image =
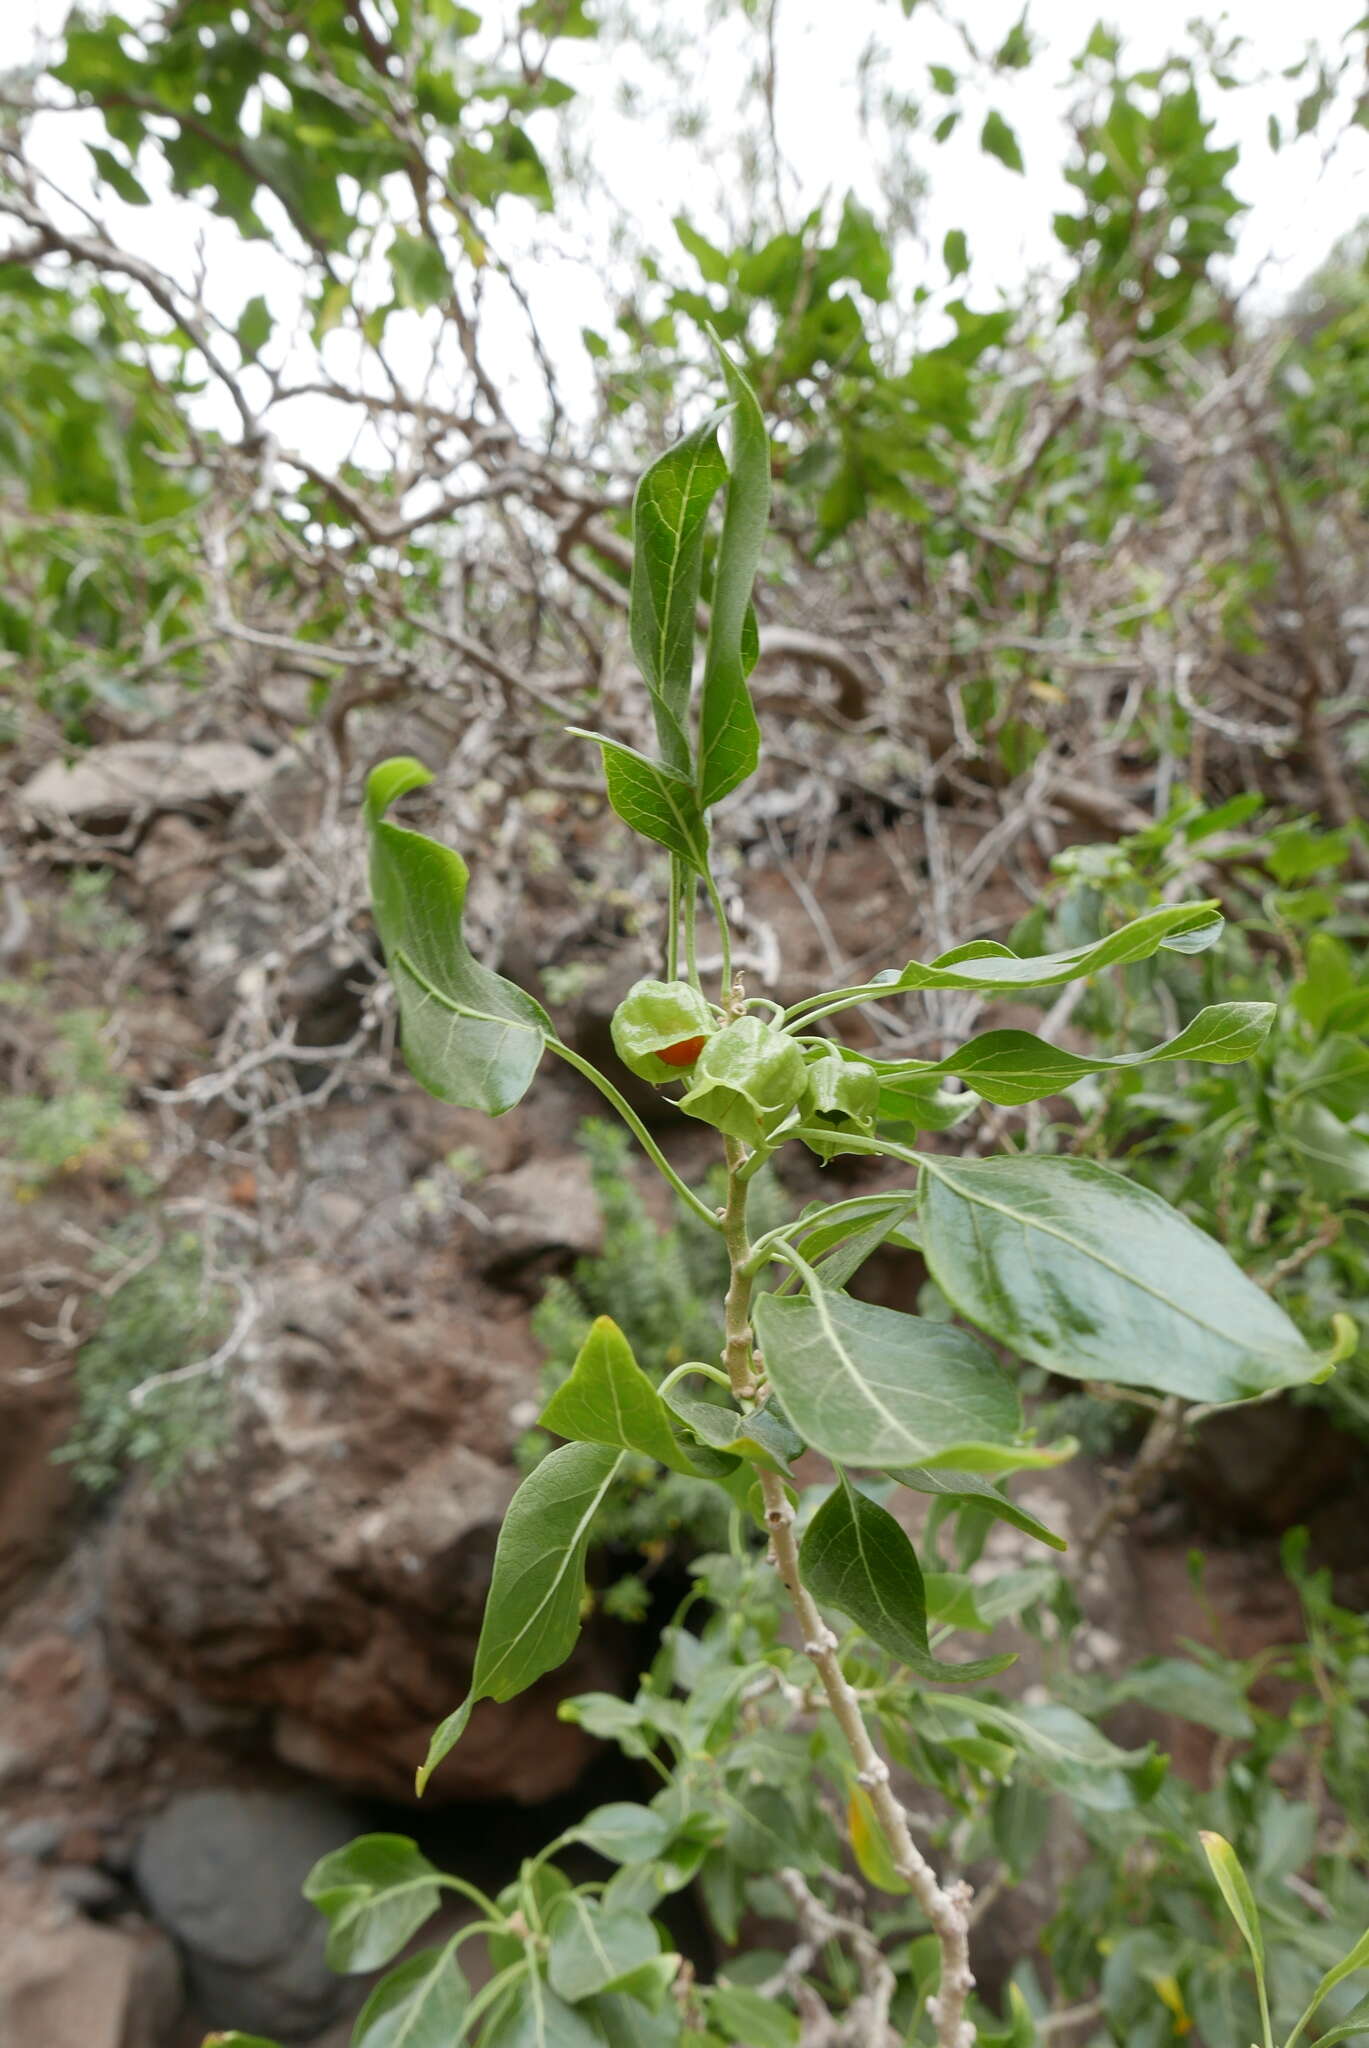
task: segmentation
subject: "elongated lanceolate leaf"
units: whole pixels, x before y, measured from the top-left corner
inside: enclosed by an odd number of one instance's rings
[[[1266,1003],[1228,1003],[1204,1008],[1182,1032],[1155,1048],[1113,1057],[1087,1057],[1066,1051],[1026,1031],[1006,1030],[983,1033],[940,1061],[914,1070],[929,1075],[955,1075],[970,1084],[978,1095],[999,1106],[1026,1103],[1056,1093],[1087,1075],[1187,1059],[1223,1064],[1246,1060],[1264,1044],[1274,1019],[1275,1005]]]
[[[652,697],[662,757],[668,766],[693,781],[687,730],[705,521],[710,506],[728,471],[718,443],[719,416],[713,417],[670,449],[642,475],[635,493],[633,511],[633,556],[629,624],[633,650]]]
[[[753,773],[759,756],[760,731],[746,681],[756,647],[747,629],[752,588],[760,558],[770,503],[770,448],[762,412],[748,382],[714,340],[732,401],[730,461],[725,510],[712,597],[710,623],[702,685],[698,756],[698,786],[701,808],[707,810]]]
[[[972,1695],[924,1702],[930,1712],[944,1724],[954,1715],[966,1715],[983,1732],[1015,1748],[1061,1791],[1095,1810],[1110,1811],[1138,1803],[1153,1794],[1164,1768],[1149,1749],[1128,1751],[1119,1748],[1075,1710],[1052,1701],[1008,1707]]]
[[[431,774],[416,760],[401,756],[378,765],[368,777],[365,810],[371,845],[370,878],[375,921],[399,1002],[404,1058],[424,1089],[443,1100],[498,1116],[516,1104],[527,1091],[540,1059],[551,1023],[539,1004],[509,981],[473,960],[461,930],[469,873],[459,854],[418,833],[384,821],[384,811],[401,795],[432,782]]]
[[[800,1547],[800,1576],[817,1601],[839,1609],[879,1646],[922,1678],[954,1683],[985,1679],[1015,1661],[1011,1654],[958,1665],[942,1663],[929,1650],[922,1573],[911,1541],[893,1516],[855,1488],[843,1477],[809,1524]]]
[[[1216,1832],[1200,1830],[1200,1839],[1204,1853],[1225,1903],[1250,1952],[1258,1983],[1263,1994],[1265,1952],[1259,1915],[1247,1878],[1234,1849],[1226,1839]]]
[[[1068,1548],[1068,1542],[1033,1515],[999,1492],[990,1482],[971,1472],[904,1467],[890,1470],[888,1476],[913,1491],[950,1499],[958,1505],[980,1506],[997,1518],[1016,1527],[1056,1550],[1063,1551]]]
[[[768,1375],[799,1435],[835,1462],[858,1466],[947,1465],[983,1471],[1057,1461],[1057,1455],[1020,1446],[1021,1408],[1013,1384],[982,1343],[965,1331],[859,1301],[818,1285],[807,1295],[792,1299],[763,1294],[755,1303],[754,1322]]]
[[[358,2016],[351,2039],[352,2048],[449,2048],[458,2037],[470,1996],[469,1986],[450,1947],[429,1949],[406,1960],[376,1986]]]
[[[1285,2044],[1285,2048],[1295,2048],[1295,2043],[1310,2021],[1316,2010],[1332,1990],[1358,1971],[1369,1968],[1369,1932],[1365,1932],[1336,1966],[1327,1972],[1320,1981],[1311,2000]],[[1359,2030],[1346,2025],[1345,2034],[1356,2030],[1369,2032],[1369,2001],[1364,2001],[1356,2009],[1360,2016]],[[1317,2048],[1324,2048],[1325,2043],[1337,2038],[1339,2034],[1326,2034],[1319,2038]]]
[[[690,778],[651,760],[634,749],[605,736],[577,728],[567,728],[573,735],[592,739],[601,748],[608,798],[616,814],[633,830],[663,846],[701,874],[707,871],[708,832]]]
[[[435,1768],[463,1734],[474,1706],[483,1699],[508,1700],[566,1660],[579,1635],[585,1587],[585,1559],[594,1518],[606,1497],[623,1452],[593,1443],[570,1443],[550,1453],[519,1486],[502,1523],[470,1689],[465,1701],[437,1730],[417,1779],[420,1794]]]
[[[1203,1402],[1223,1402],[1326,1377],[1329,1365],[1310,1350],[1284,1311],[1239,1270],[1220,1246],[1151,1191],[1088,1160],[1015,1156],[969,1161],[927,1156],[923,1160],[921,1220],[925,1255],[938,1285],[965,1317],[1031,1361],[1070,1376],[1145,1388]]]
[[[670,1424],[670,1411],[635,1359],[626,1338],[609,1317],[595,1320],[568,1378],[547,1403],[539,1420],[542,1426],[565,1438],[636,1451],[686,1475],[695,1470],[677,1443]]]
[[[929,965],[911,961],[903,970],[891,970],[867,983],[810,999],[796,1009],[846,1005],[884,998],[902,991],[966,989],[1011,991],[1050,986],[1087,976],[1105,968],[1148,958],[1161,949],[1195,953],[1215,943],[1223,928],[1223,920],[1214,901],[1191,905],[1164,907],[1145,914],[1099,942],[1051,954],[1021,958],[1004,945],[988,940],[975,941],[945,954]]]

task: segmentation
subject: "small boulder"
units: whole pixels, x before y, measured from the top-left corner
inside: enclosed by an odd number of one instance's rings
[[[280,1794],[262,1791],[205,1790],[179,1795],[148,1824],[135,1853],[134,1876],[148,1908],[181,1948],[191,1999],[203,2024],[299,2040],[316,2033],[335,2017],[348,1987],[325,1962],[326,1922],[302,1896],[302,1882],[319,1858],[343,1846],[362,1830],[358,1812],[322,1791],[305,1788]]]

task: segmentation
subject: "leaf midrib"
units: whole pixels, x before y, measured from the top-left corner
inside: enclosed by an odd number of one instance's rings
[[[1143,1278],[1121,1267],[1091,1246],[1055,1225],[1007,1206],[977,1192],[968,1194],[936,1166],[931,1155],[923,1155],[923,1166],[959,1199],[995,1212],[1015,1223],[1025,1232],[1032,1228],[1055,1238],[1124,1282],[1143,1292],[1219,1340],[1230,1350],[1275,1359],[1280,1355],[1263,1347],[1233,1341],[1226,1333]]]
[[[498,1676],[559,1591],[581,1543],[587,1536],[590,1524],[621,1464],[624,1453],[619,1452],[594,1493],[563,1552],[560,1568],[555,1572],[543,1597],[516,1634],[501,1649],[498,1660],[480,1679],[482,1695],[487,1697],[495,1696],[486,1689],[498,1682]]]

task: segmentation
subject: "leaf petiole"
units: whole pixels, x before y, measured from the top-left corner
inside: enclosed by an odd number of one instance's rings
[[[619,1114],[652,1162],[682,1200],[698,1218],[715,1230],[722,1230],[720,1220],[712,1208],[687,1185],[670,1164],[640,1118],[616,1087],[587,1060],[555,1037],[548,1036],[545,1041],[547,1049],[569,1064],[595,1087]]]

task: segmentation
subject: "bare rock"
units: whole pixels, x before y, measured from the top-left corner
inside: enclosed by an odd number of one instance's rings
[[[107,1620],[112,1665],[147,1695],[193,1719],[206,1707],[254,1710],[281,1758],[363,1792],[407,1800],[433,1726],[461,1699],[468,1684],[499,1523],[517,1480],[508,1463],[512,1410],[533,1388],[533,1365],[521,1327],[444,1306],[401,1322],[387,1321],[334,1271],[308,1261],[280,1268],[266,1291],[258,1352],[245,1366],[237,1431],[220,1462],[169,1490],[134,1489],[123,1501],[106,1545]],[[543,1798],[572,1784],[589,1751],[583,1736],[555,1721],[555,1703],[568,1692],[615,1683],[618,1670],[591,1638],[565,1670],[544,1681],[513,1711],[485,1706],[434,1786],[436,1796]]]
[[[0,1889],[0,1920],[7,1932],[0,1954],[0,2040],[9,2048],[168,2048],[182,2005],[179,1967],[170,1940],[151,1926],[96,1926],[46,1888],[7,1882]]]
[[[91,748],[71,761],[49,761],[20,789],[21,807],[39,824],[115,825],[137,815],[197,808],[207,804],[230,805],[265,783],[273,772],[273,760],[239,741],[209,740],[182,745],[162,740],[122,742]]]
[[[511,1171],[485,1180],[479,1191],[479,1205],[489,1227],[483,1245],[489,1272],[506,1272],[549,1257],[590,1256],[602,1248],[602,1222],[584,1156],[576,1152],[559,1158],[535,1158]]]
[[[203,2024],[296,2038],[314,2033],[334,2017],[348,1988],[325,1962],[326,1923],[301,1894],[302,1881],[319,1858],[346,1844],[360,1829],[359,1814],[325,1792],[306,1789],[279,1795],[260,1791],[206,1790],[180,1795],[149,1823],[135,1853],[134,1874],[139,1890],[159,1924],[174,1936],[185,1962],[188,1989]]]

